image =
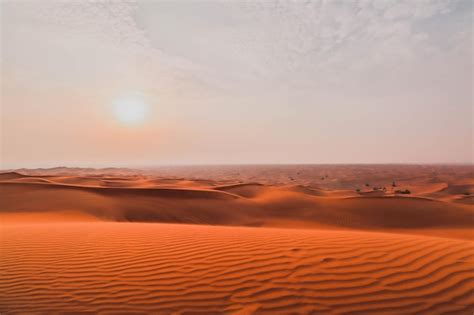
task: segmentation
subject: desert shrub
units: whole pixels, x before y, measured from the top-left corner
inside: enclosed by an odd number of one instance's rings
[[[411,191],[407,189],[405,190],[396,190],[395,193],[398,194],[411,194]]]

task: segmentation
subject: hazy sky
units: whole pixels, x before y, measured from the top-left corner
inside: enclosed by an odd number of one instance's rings
[[[1,1],[1,101],[1,168],[65,166],[147,166],[163,164],[244,163],[401,163],[473,162],[472,50],[473,46],[473,1],[374,0],[344,1],[264,1],[102,1],[98,2],[78,1]]]

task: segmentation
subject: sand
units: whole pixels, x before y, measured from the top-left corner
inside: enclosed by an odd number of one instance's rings
[[[392,184],[394,176],[401,176],[395,186],[374,194],[372,187],[360,189],[354,178],[361,170],[341,165],[342,170],[330,169],[326,184],[310,184],[311,180],[303,176],[289,178],[286,170],[253,171],[255,176],[245,183],[235,170],[209,173],[209,178],[184,174],[174,177],[159,176],[156,171],[131,173],[127,170],[80,170],[42,171],[4,172],[0,177],[0,313],[68,313],[239,314],[472,314],[474,310],[474,210],[472,204],[474,181],[466,168],[417,169],[392,166],[365,173],[359,182],[371,181],[375,187]],[[409,195],[395,193],[395,188],[411,190]],[[260,173],[266,174],[266,180],[259,180]]]

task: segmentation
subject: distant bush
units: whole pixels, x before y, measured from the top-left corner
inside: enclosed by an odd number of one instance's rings
[[[398,194],[411,194],[411,191],[407,189],[405,190],[396,190],[395,193]]]

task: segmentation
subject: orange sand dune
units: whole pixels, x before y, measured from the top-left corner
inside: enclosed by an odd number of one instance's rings
[[[99,220],[110,221],[187,223],[219,225],[255,226],[349,228],[378,231],[388,229],[409,233],[419,234],[434,235],[429,231],[443,229],[447,231],[457,229],[454,237],[470,238],[474,236],[474,209],[467,203],[455,203],[431,199],[426,197],[392,196],[372,197],[368,195],[362,196],[345,190],[326,190],[304,186],[272,186],[255,183],[224,185],[212,185],[189,181],[179,180],[173,187],[166,183],[161,187],[158,183],[168,181],[139,177],[129,178],[125,177],[109,179],[121,183],[117,185],[97,185],[97,178],[75,177],[29,177],[7,176],[8,178],[0,181],[0,217],[10,221],[13,213],[48,213],[62,211],[70,211],[82,213],[86,216],[92,216]],[[184,181],[184,186],[175,185]]]
[[[466,167],[390,166],[306,166],[254,167],[246,168],[175,169],[172,173],[137,172],[127,169],[75,169],[61,168],[0,173],[0,313],[13,314],[278,314],[474,314],[474,219],[472,171]]]
[[[224,191],[229,192],[243,197],[250,198],[255,197],[271,188],[258,183],[238,183],[240,184],[227,185],[213,188],[220,191]]]
[[[52,223],[48,224],[9,224],[2,226],[2,258],[0,262],[0,312],[5,313],[75,313],[82,312],[108,314],[128,313],[169,314],[402,314],[471,314],[474,310],[474,246],[472,242],[442,238],[365,232],[279,229],[161,224],[115,223]]]
[[[0,173],[0,180],[13,180],[18,179],[31,177],[32,176],[25,175],[15,172],[2,172],[4,173]]]
[[[471,196],[461,196],[453,200],[455,202],[470,205],[474,205],[474,196],[470,195]]]
[[[286,189],[289,191],[299,192],[304,194],[316,196],[322,197],[320,196],[326,196],[330,193],[327,191],[323,190],[319,188],[316,188],[303,185],[291,185],[293,186],[288,186]]]
[[[474,195],[474,183],[469,184],[450,184],[443,188],[437,191],[432,192],[425,195],[432,198],[436,198],[442,200],[458,199],[462,198],[471,197]]]

